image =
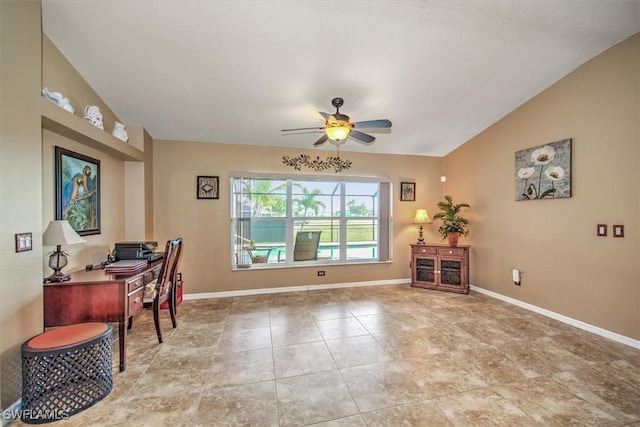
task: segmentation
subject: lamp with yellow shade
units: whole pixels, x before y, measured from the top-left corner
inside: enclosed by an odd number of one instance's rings
[[[414,224],[419,224],[419,234],[417,244],[424,244],[423,231],[423,225],[431,222],[430,218],[426,209],[422,208],[417,209],[414,220]]]

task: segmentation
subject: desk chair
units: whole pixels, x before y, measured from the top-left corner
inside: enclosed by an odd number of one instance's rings
[[[318,258],[318,250],[321,233],[323,231],[299,231],[296,235],[294,246],[294,261],[317,260]]]
[[[168,302],[168,310],[170,314],[173,328],[177,328],[176,314],[177,300],[176,293],[178,264],[180,259],[182,246],[182,238],[167,241],[162,264],[157,278],[146,285],[144,303],[151,303],[151,308],[153,311],[154,321],[159,343],[163,342],[159,319],[160,307],[162,303]],[[130,317],[130,326],[132,321]]]

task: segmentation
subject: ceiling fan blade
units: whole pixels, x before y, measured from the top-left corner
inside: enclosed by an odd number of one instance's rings
[[[319,112],[320,116],[321,114],[325,120],[328,120],[331,115],[331,114],[323,112]]]
[[[326,128],[322,127],[309,127],[305,128],[300,128],[284,129],[280,130],[283,132],[292,131],[313,130],[323,130]]]
[[[353,138],[359,142],[366,144],[370,144],[374,142],[376,138],[372,136],[356,130],[352,129],[350,133],[349,132],[349,137]]]
[[[369,128],[390,128],[392,125],[391,121],[384,119],[380,119],[378,120],[373,120],[357,122],[353,123],[353,127],[358,129]]]
[[[328,140],[328,136],[325,132],[314,144],[314,146],[318,146],[323,144]]]

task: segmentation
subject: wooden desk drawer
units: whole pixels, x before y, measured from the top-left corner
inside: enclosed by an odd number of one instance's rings
[[[143,304],[144,288],[140,288],[128,296],[128,315],[131,316],[142,308]]]
[[[436,255],[436,248],[432,247],[422,246],[416,245],[414,246],[413,247],[413,252],[414,254],[427,255]]]
[[[456,256],[461,257],[465,255],[465,249],[463,248],[447,247],[445,248],[437,248],[439,257],[440,256]]]
[[[141,276],[127,282],[127,285],[128,293],[130,293],[134,291],[138,288],[139,288],[143,287],[145,283],[144,278],[145,277]]]
[[[144,278],[144,282],[145,284],[150,282],[157,278],[158,274],[158,270],[155,270],[145,273]]]

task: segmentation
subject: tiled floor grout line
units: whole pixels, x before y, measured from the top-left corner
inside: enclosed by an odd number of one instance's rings
[[[273,376],[274,380],[273,381],[275,393],[275,405],[277,418],[278,422],[278,426],[282,425],[280,408],[278,401],[278,393],[277,380],[275,366],[276,357],[275,354],[275,349],[273,337],[273,326],[271,323],[271,313],[272,312],[268,311],[269,315],[270,333],[271,345],[272,367]]]
[[[191,416],[191,425],[194,425],[196,422],[197,413],[197,409],[202,401],[203,395],[204,395],[209,383],[209,379],[211,375],[211,371],[213,370],[215,359],[217,354],[217,350],[220,340],[222,336],[222,331],[221,331],[216,341],[215,348],[211,357],[211,365],[208,370],[202,387],[198,396],[198,400],[196,405],[196,409]],[[226,323],[227,316],[225,316],[225,325]],[[222,329],[224,331],[224,325]]]

